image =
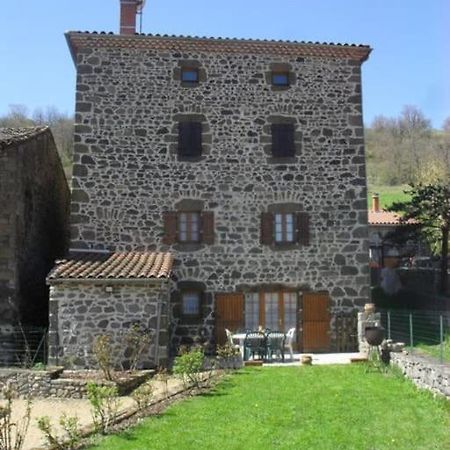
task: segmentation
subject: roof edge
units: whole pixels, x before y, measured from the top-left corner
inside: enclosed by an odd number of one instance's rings
[[[122,284],[129,285],[136,285],[145,286],[151,284],[161,284],[170,280],[170,276],[166,277],[159,277],[138,279],[130,278],[85,278],[53,278],[47,277],[46,280],[47,285],[51,286],[61,284],[87,284],[110,285],[118,285]]]

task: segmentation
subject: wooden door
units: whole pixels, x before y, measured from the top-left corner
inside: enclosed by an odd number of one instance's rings
[[[330,350],[330,316],[329,305],[330,301],[328,293],[303,293],[303,327],[302,346],[304,352],[324,352]]]
[[[244,295],[241,293],[234,293],[232,294],[217,294],[215,300],[215,317],[216,321],[215,325],[216,335],[216,343],[219,345],[223,345],[226,341],[225,327],[226,328],[233,332],[244,327]]]

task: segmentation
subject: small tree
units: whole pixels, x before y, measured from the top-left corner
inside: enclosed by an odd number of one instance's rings
[[[113,362],[113,353],[110,336],[106,335],[100,335],[95,338],[93,346],[93,353],[98,365],[103,373],[106,379],[110,381],[114,378],[112,374],[114,365]]]
[[[403,213],[400,222],[408,226],[403,227],[403,234],[407,233],[416,232],[424,236],[440,255],[440,276],[439,291],[443,294],[447,293],[448,283],[448,258],[450,223],[450,187],[449,183],[441,182],[433,184],[426,184],[410,185],[410,189],[406,191],[410,196],[410,200],[401,202],[396,202],[388,209],[396,212]]]

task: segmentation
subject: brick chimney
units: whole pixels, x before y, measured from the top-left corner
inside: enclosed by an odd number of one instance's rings
[[[380,202],[379,195],[378,193],[374,193],[372,196],[372,212],[379,212],[380,210]]]
[[[136,19],[138,10],[138,6],[142,3],[142,1],[136,0],[120,0],[120,5],[121,9],[120,14],[120,34],[131,35],[136,33]]]

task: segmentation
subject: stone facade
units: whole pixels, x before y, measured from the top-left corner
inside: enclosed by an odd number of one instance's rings
[[[10,332],[20,318],[23,324],[44,327],[48,322],[48,290],[46,286],[45,279],[53,264],[56,257],[62,256],[67,248],[69,234],[68,230],[69,198],[70,194],[64,173],[51,132],[48,128],[26,128],[22,129],[0,129],[0,319],[0,333],[4,336]],[[8,363],[14,357],[9,348],[0,348],[0,361]],[[1,342],[8,342],[5,337]],[[11,349],[15,345],[11,342]]]
[[[332,55],[342,49],[337,46],[326,47],[303,44],[290,44],[285,48],[253,41],[256,51],[248,50],[248,41],[239,41],[228,49],[221,40],[178,38],[99,36],[71,32],[68,37],[77,67],[76,117],[71,226],[71,246],[76,249],[151,250],[171,251],[176,257],[170,319],[173,347],[191,342],[195,335],[202,334],[213,342],[215,294],[284,287],[298,291],[300,311],[303,291],[326,291],[330,294],[332,314],[362,306],[368,299],[367,197],[361,95],[361,62],[368,56],[356,58],[349,54]],[[204,211],[214,212],[215,233],[213,245],[164,245],[163,214],[186,200],[200,201]],[[279,248],[260,244],[260,215],[276,204],[293,205],[310,216],[310,245]],[[194,117],[202,123],[203,155],[194,161],[182,161],[177,157],[178,122]],[[295,156],[287,159],[274,158],[270,153],[271,127],[273,123],[292,123],[295,128]],[[180,313],[179,294],[183,289],[183,283],[199,283],[204,293],[200,318],[186,321]],[[200,69],[201,79],[197,86],[187,85],[179,80],[180,69],[186,61]],[[289,69],[291,84],[287,89],[270,85],[270,72],[275,66]]]
[[[167,360],[168,326],[168,297],[169,289],[166,281],[157,281],[138,284],[129,284],[105,283],[101,284],[76,282],[53,284],[50,289],[49,364],[86,368],[95,366],[96,362],[92,354],[93,343],[97,336],[105,334],[111,337],[113,357],[116,367],[129,367],[129,350],[124,342],[124,337],[132,325],[137,324],[144,330],[151,330],[151,344],[147,353],[143,355],[142,367],[148,367],[162,364]]]

